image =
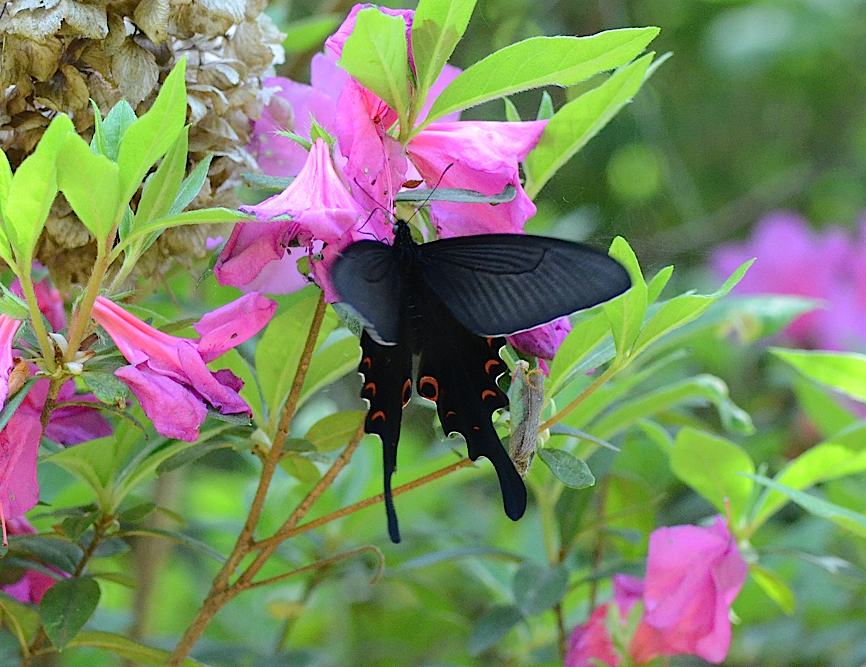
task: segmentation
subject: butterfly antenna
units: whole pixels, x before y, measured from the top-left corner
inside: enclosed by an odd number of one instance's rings
[[[363,230],[369,223],[375,211],[375,209],[370,212],[365,221],[358,229],[358,233],[369,236],[378,241],[382,240],[378,238],[374,232],[367,232]]]
[[[420,209],[426,206],[438,188],[447,172],[454,166],[453,162],[447,165],[440,175],[436,183],[427,196],[415,210],[407,221],[407,224],[416,216]]]

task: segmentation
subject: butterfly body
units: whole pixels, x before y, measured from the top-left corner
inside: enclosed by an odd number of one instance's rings
[[[517,521],[523,514],[528,500],[525,487],[491,423],[494,412],[508,406],[508,399],[496,381],[507,369],[499,354],[508,335],[537,326],[579,309],[607,300],[629,288],[628,274],[613,259],[579,244],[536,236],[497,234],[460,237],[416,245],[407,223],[399,221],[392,246],[376,241],[359,241],[346,248],[332,269],[331,277],[340,296],[362,319],[365,329],[361,337],[362,357],[359,370],[363,377],[361,396],[370,402],[364,430],[379,435],[383,443],[385,500],[390,538],[397,543],[400,538],[391,492],[391,478],[396,468],[402,411],[414,391],[435,404],[444,433],[460,433],[466,440],[471,460],[484,456],[495,465],[506,515]],[[413,383],[413,357],[419,358]]]

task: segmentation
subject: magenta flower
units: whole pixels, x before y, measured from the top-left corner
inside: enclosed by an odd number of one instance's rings
[[[545,360],[552,360],[561,344],[571,330],[571,323],[567,317],[563,317],[552,322],[509,337],[508,341],[516,348],[524,352],[539,358],[539,364],[546,374],[549,373],[549,368]]]
[[[250,414],[250,408],[238,393],[244,383],[227,369],[213,372],[208,369],[207,364],[256,334],[272,317],[277,304],[256,293],[250,293],[204,316],[194,327],[202,338],[186,339],[165,334],[145,323],[104,297],[98,297],[93,307],[93,319],[107,331],[129,364],[115,371],[115,375],[128,385],[158,432],[164,436],[189,441],[196,440],[209,407],[225,414]]]
[[[289,274],[298,273],[291,258],[286,255],[289,244],[296,241],[310,249],[315,242],[334,243],[344,239],[349,230],[360,227],[364,217],[364,211],[354,199],[334,166],[328,145],[324,140],[317,138],[301,171],[285,190],[255,206],[244,207],[244,210],[255,215],[259,222],[237,224],[214,269],[220,283],[246,288],[253,283],[262,286],[265,281],[259,276],[266,268],[280,280],[284,280],[283,271],[269,265],[279,262]],[[285,285],[278,284],[266,291],[286,292]],[[289,284],[297,289],[298,280],[290,280]],[[291,219],[280,220],[283,216]]]
[[[615,667],[620,664],[620,657],[617,653],[607,626],[610,604],[617,608],[620,620],[625,620],[634,604],[640,601],[643,590],[642,580],[626,575],[614,575],[613,580],[614,601],[611,603],[601,605],[594,610],[585,624],[576,626],[570,638],[568,649],[563,667],[594,667],[599,663]]]
[[[9,392],[9,377],[14,365],[14,359],[12,346],[14,338],[22,322],[0,313],[0,410],[4,406]]]
[[[39,604],[46,591],[56,583],[56,579],[40,571],[27,569],[17,581],[0,586],[1,591],[25,604]],[[8,534],[15,535],[36,534],[35,530],[25,518],[21,517],[7,521]],[[52,567],[60,576],[69,576]]]
[[[538,142],[547,121],[512,122],[459,121],[432,123],[411,140],[407,148],[410,159],[428,185],[435,184],[441,179],[440,187],[456,187],[474,190],[487,195],[499,194],[509,184],[517,189],[515,198],[510,202],[496,205],[481,203],[434,202],[432,206],[433,218],[440,235],[445,237],[487,233],[522,233],[525,222],[536,213],[536,208],[521,186],[519,175],[519,164]]]
[[[361,3],[353,6],[346,18],[336,31],[325,42],[325,48],[338,58],[342,55],[343,46],[354,30],[358,12],[368,8],[374,8],[383,13],[392,16],[401,16],[406,24],[406,38],[409,45],[409,59],[412,63],[411,44],[411,30],[414,14],[414,10],[393,9],[368,3]]]
[[[730,609],[746,578],[748,569],[724,520],[719,516],[709,528],[685,525],[656,529],[650,536],[647,567],[643,596],[644,614],[629,648],[637,662],[645,662],[657,656],[669,656],[681,654],[695,655],[709,662],[721,663],[727,655],[731,638]]]
[[[63,329],[66,325],[66,316],[63,299],[59,291],[51,283],[47,277],[33,284],[39,310],[45,317],[55,332]],[[18,296],[23,298],[23,292],[19,281],[16,277],[9,290]],[[35,263],[33,268],[40,268],[39,264]]]
[[[804,219],[792,213],[778,212],[769,215],[759,222],[751,239],[745,243],[722,246],[714,252],[712,263],[718,274],[728,275],[742,261],[756,256],[757,261],[734,291],[744,294],[781,294],[807,297],[823,301],[823,307],[800,316],[787,328],[786,333],[797,346],[837,350],[866,348],[866,334],[862,325],[866,317],[866,271],[861,260],[866,233],[861,233],[861,238],[854,242],[842,228],[833,228],[820,232],[813,231]]]
[[[21,516],[38,502],[39,490],[36,472],[37,456],[42,433],[40,418],[40,410],[35,410],[24,401],[0,433],[0,523],[2,527],[3,546],[7,545],[7,521]]]

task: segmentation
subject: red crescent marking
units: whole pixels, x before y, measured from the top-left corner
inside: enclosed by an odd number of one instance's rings
[[[407,378],[403,385],[402,392],[402,396],[403,406],[407,405],[411,397],[411,379]]]
[[[452,416],[456,416],[456,412],[450,410],[448,411],[447,411],[445,416],[446,418],[450,418]]]
[[[422,376],[419,380],[419,393],[426,398],[433,401],[437,401],[439,396],[439,388],[438,381],[431,376]],[[427,385],[433,386],[433,394],[429,396],[425,395],[424,390]]]
[[[363,389],[364,391],[368,391],[369,390],[371,394],[371,397],[375,397],[377,392],[376,385],[374,382],[368,382],[368,383],[364,385]]]
[[[495,391],[488,389],[486,389],[482,391],[481,395],[481,399],[483,400],[488,397],[493,397],[493,398],[497,397],[497,395]]]
[[[490,359],[485,363],[484,368],[485,372],[489,374],[492,368],[498,367],[501,361],[497,359]]]
[[[478,432],[480,431],[480,426],[473,426],[472,429],[473,431]]]
[[[374,413],[370,416],[370,422],[374,422],[378,420],[386,421],[386,416],[383,411],[379,410]]]
[[[365,356],[362,360],[360,365],[368,369],[371,368],[372,364],[372,360],[369,356]]]

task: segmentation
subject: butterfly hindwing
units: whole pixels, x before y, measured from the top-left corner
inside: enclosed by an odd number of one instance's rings
[[[630,288],[630,279],[625,269],[608,255],[581,244],[548,237],[512,234],[489,234],[443,239],[418,246],[418,261],[424,281],[459,322],[475,334],[487,336],[508,335],[529,329],[612,298]]]
[[[342,302],[348,304],[363,320],[365,328],[378,343],[388,345],[396,344],[399,340],[401,299],[403,284],[400,268],[393,247],[377,241],[364,241],[355,242],[342,251],[341,255],[331,268],[330,277]]]
[[[439,420],[446,435],[453,432],[461,433],[467,442],[469,456],[473,461],[482,455],[491,461],[498,475],[506,515],[516,521],[526,510],[527,496],[525,486],[497,435],[492,423],[493,412],[508,405],[508,398],[495,381],[507,368],[498,354],[506,342],[503,338],[481,337],[473,335],[451,316],[434,295],[429,294],[423,304],[423,331],[416,386],[419,395],[436,403]]]
[[[387,346],[378,344],[364,331],[361,337],[362,359],[358,369],[363,377],[361,396],[369,401],[370,405],[365,423],[365,432],[379,435],[383,448],[384,478],[384,492],[389,534],[393,542],[400,542],[399,528],[391,493],[391,479],[396,467],[397,446],[400,434],[402,410],[411,397],[411,352],[405,344]]]

